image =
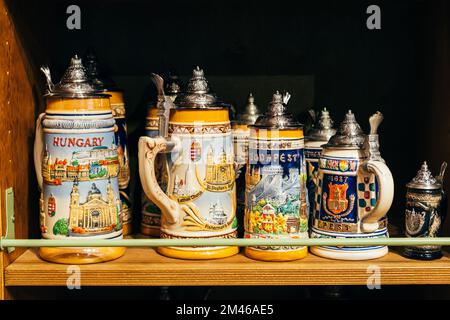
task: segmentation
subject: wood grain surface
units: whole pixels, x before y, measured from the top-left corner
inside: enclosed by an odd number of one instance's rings
[[[129,248],[123,257],[111,262],[80,266],[81,286],[180,286],[275,285],[365,285],[371,273],[368,269],[371,265],[381,268],[381,285],[396,284],[450,284],[450,256],[447,252],[441,260],[423,262],[407,259],[392,251],[385,257],[369,261],[338,261],[321,258],[311,254],[305,259],[292,262],[264,262],[252,260],[241,254],[223,259],[204,261],[196,261],[180,260],[163,257],[150,248]],[[30,249],[5,269],[5,282],[7,286],[65,286],[69,275],[67,265],[47,263],[41,260],[34,249]]]

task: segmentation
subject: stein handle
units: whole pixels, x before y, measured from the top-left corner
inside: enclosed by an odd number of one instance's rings
[[[392,175],[389,169],[383,162],[375,160],[370,160],[365,163],[365,167],[368,172],[375,174],[378,181],[378,185],[379,195],[378,200],[374,208],[366,215],[362,218],[362,222],[361,227],[363,232],[373,232],[377,230],[379,226],[378,221],[386,215],[391,206],[393,201],[394,191],[394,183]]]
[[[155,169],[155,160],[158,153],[164,151],[168,151],[170,142],[162,137],[158,137],[152,138],[143,136],[139,140],[138,152],[139,166],[139,174],[143,189],[147,197],[161,209],[164,219],[170,224],[176,224],[183,215],[181,206],[174,200],[169,198],[160,187],[156,178]]]
[[[34,149],[33,153],[35,170],[39,189],[43,192],[43,186],[42,165],[42,161],[44,145],[44,137],[42,125],[42,120],[46,113],[41,113],[36,121],[36,127],[34,145]]]

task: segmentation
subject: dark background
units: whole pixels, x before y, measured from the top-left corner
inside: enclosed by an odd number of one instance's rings
[[[9,5],[30,60],[36,72],[34,76],[38,85],[36,96],[43,112],[44,104],[41,98],[45,83],[38,70],[40,65],[49,64],[55,80],[59,80],[73,54],[82,55],[88,47],[93,47],[111,75],[125,91],[127,106],[131,156],[135,156],[137,140],[142,133],[146,106],[154,95],[149,76],[152,71],[167,75],[169,70],[176,70],[186,82],[196,64],[201,66],[214,90],[221,98],[234,104],[238,111],[243,109],[247,94],[252,91],[260,108],[264,110],[274,90],[286,89],[293,95],[288,108],[302,120],[306,121],[305,111],[310,108],[328,107],[337,126],[351,107],[364,131],[368,132],[368,117],[379,109],[386,117],[379,130],[382,155],[393,173],[396,185],[395,200],[388,217],[395,226],[402,228],[405,184],[414,177],[422,161],[429,160],[433,174],[437,174],[441,161],[450,160],[449,94],[448,51],[444,50],[448,42],[449,7],[445,1],[328,1],[215,1],[52,1],[46,0],[36,1],[14,0]],[[66,25],[66,7],[74,3],[81,7],[81,30],[67,30]],[[381,9],[381,30],[368,30],[366,26],[367,6],[377,4]],[[137,195],[138,187],[136,183],[133,189]]]

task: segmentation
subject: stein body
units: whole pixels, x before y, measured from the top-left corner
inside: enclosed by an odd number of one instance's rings
[[[370,151],[367,137],[363,134],[352,113],[349,111],[338,133],[330,139],[329,143],[325,145],[319,161],[319,166],[313,222],[311,229],[311,237],[318,238],[371,238],[388,237],[387,222],[386,214],[392,204],[393,194],[393,181],[391,173],[378,153],[378,140],[376,136],[376,143],[370,145]],[[386,254],[388,250],[387,246],[343,247],[324,246],[311,248],[312,253],[329,258],[347,260],[361,260],[378,258]],[[381,121],[381,114],[376,114],[373,119],[374,124],[373,133],[369,138],[374,137],[376,129]]]
[[[405,216],[405,233],[407,237],[436,237],[440,236],[447,212],[446,201],[446,195],[443,188],[443,178],[447,164],[444,162],[441,168],[440,175],[434,178],[429,170],[425,161],[414,179],[407,185]],[[430,260],[442,258],[442,253],[441,246],[426,245],[426,246],[405,247],[403,250],[403,255],[409,258],[424,260]]]
[[[272,102],[266,115],[259,118],[251,128],[249,143],[249,157],[246,176],[245,238],[254,238],[285,239],[308,238],[308,218],[306,196],[306,178],[304,152],[304,139],[302,126],[294,122],[290,115],[285,112],[285,106],[282,99],[282,95],[277,92],[273,97]],[[304,258],[307,254],[307,247],[295,247],[287,246],[262,246],[245,248],[245,254],[254,259],[268,261],[286,261]]]
[[[221,107],[214,96],[210,93],[202,70],[197,68],[189,83],[187,93],[177,98],[175,102],[176,107],[168,108],[168,138],[164,138],[160,127],[160,136],[155,138],[141,137],[139,144],[139,165],[142,184],[147,197],[162,210],[160,234],[162,238],[235,238],[237,233],[235,174],[232,135],[228,108]],[[189,259],[206,259],[226,257],[238,253],[238,247],[205,247],[159,247],[157,252],[170,257]],[[168,171],[167,186],[166,190],[162,190],[157,179],[155,169],[155,161],[159,152],[170,151],[162,155],[166,157]],[[164,117],[159,116],[160,126],[164,123]],[[161,112],[165,108],[159,108]]]
[[[111,110],[109,96],[96,92],[85,81],[84,69],[81,64],[81,59],[75,57],[60,83],[55,86],[49,85],[46,112],[38,118],[34,153],[37,178],[42,191],[41,197],[40,220],[42,236],[47,239],[76,239],[81,241],[96,239],[122,239],[122,215],[118,181],[119,161],[114,136],[114,121]],[[58,263],[79,264],[108,261],[119,257],[125,252],[125,248],[117,247],[82,248],[53,248],[40,248],[40,255],[43,259]],[[50,83],[49,69],[44,69]]]

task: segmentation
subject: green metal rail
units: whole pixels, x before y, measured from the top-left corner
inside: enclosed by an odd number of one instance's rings
[[[423,245],[450,246],[450,237],[442,237],[438,238],[353,238],[331,239],[327,238],[289,239],[132,239],[110,240],[86,240],[80,239],[60,240],[38,239],[0,239],[0,249],[15,247],[163,247],[178,246],[182,247],[191,246],[292,246],[377,246],[381,245],[394,246],[418,246]]]

